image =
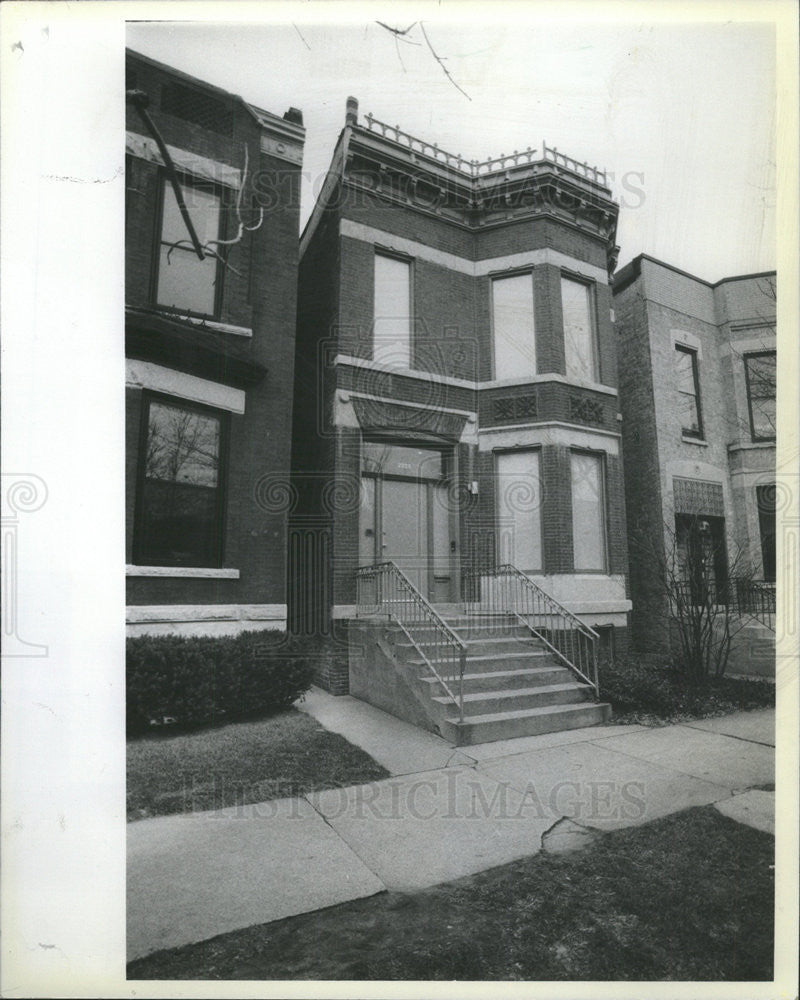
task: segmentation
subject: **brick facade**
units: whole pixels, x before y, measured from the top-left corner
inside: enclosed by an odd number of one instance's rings
[[[755,488],[776,483],[774,440],[753,441],[744,366],[747,353],[775,352],[775,273],[729,278],[712,285],[642,254],[615,275],[613,292],[619,350],[627,364],[620,366],[620,407],[623,417],[626,504],[628,514],[633,641],[639,651],[657,656],[667,656],[669,648],[664,592],[654,567],[673,556],[676,514],[684,511],[685,502],[675,503],[675,483],[713,484],[721,501],[706,500],[702,511],[694,504],[690,513],[724,518],[727,559],[732,571],[764,579],[763,545]],[[676,344],[691,349],[695,354],[702,432],[695,436],[683,434],[675,372]]]
[[[608,270],[613,264],[617,207],[600,181],[540,162],[494,175],[479,191],[466,172],[422,155],[409,156],[408,147],[373,128],[348,121],[334,152],[331,175],[339,178],[319,201],[301,239],[294,434],[293,481],[301,498],[289,532],[317,519],[319,536],[305,535],[308,554],[326,552],[316,570],[320,585],[310,589],[299,574],[289,592],[297,595],[292,615],[296,629],[330,628],[326,620],[347,621],[356,601],[355,570],[373,546],[372,517],[400,519],[404,512],[388,505],[381,515],[361,511],[366,489],[393,496],[392,475],[362,484],[366,442],[373,439],[410,447],[442,449],[447,463],[447,510],[428,531],[448,532],[451,570],[430,571],[429,599],[459,602],[461,574],[499,559],[496,453],[521,448],[539,452],[544,583],[555,581],[561,600],[591,621],[624,631],[627,622],[625,510],[620,459],[616,361]],[[492,278],[531,272],[537,374],[499,382],[495,381]],[[603,459],[606,565],[597,574],[574,573],[570,450],[589,450]],[[410,279],[410,365],[389,365],[373,362],[376,253],[407,260]],[[595,384],[567,379],[561,276],[585,281],[590,289],[597,376]],[[444,548],[426,558],[445,558]]]
[[[275,481],[289,484],[296,320],[298,189],[304,134],[295,111],[281,118],[247,105],[244,101],[134,53],[127,54],[128,89],[147,95],[147,113],[170,151],[183,186],[190,215],[199,213],[188,184],[199,183],[222,199],[222,239],[238,237],[237,192],[244,179],[242,219],[248,226],[257,224],[259,208],[263,208],[263,223],[225,251],[226,266],[217,265],[215,312],[210,316],[195,316],[158,304],[156,295],[162,203],[166,169],[148,125],[132,100],[127,107],[126,287],[127,425],[126,547],[129,631],[231,632],[244,628],[285,628],[288,511]],[[136,536],[141,530],[143,447],[148,430],[141,417],[146,400],[155,398],[176,408],[201,405],[203,413],[216,414],[229,433],[223,467],[216,472],[224,492],[221,557],[218,565],[199,566],[194,562],[143,567],[136,560]],[[274,135],[279,135],[290,157],[272,155]],[[248,176],[244,178],[244,148],[249,154]]]

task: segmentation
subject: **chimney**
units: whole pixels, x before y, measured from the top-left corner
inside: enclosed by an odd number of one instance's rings
[[[358,100],[351,96],[347,98],[346,107],[346,126],[356,125],[358,117]]]
[[[300,126],[303,126],[303,115],[301,110],[291,106],[283,115],[283,119]]]

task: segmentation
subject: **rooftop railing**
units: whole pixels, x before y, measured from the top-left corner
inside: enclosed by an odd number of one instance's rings
[[[435,143],[430,143],[402,130],[396,125],[392,126],[375,118],[371,113],[365,117],[367,130],[407,148],[413,154],[425,157],[474,178],[494,176],[522,166],[545,162],[551,163],[596,184],[607,186],[606,171],[574,159],[542,142],[541,149],[529,147],[523,150],[484,160],[468,159],[459,154],[453,154],[441,148]]]

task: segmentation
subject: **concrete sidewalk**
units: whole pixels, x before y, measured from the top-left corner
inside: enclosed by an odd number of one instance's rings
[[[563,817],[596,829],[615,829],[649,821],[690,806],[714,803],[728,816],[761,829],[774,830],[774,793],[763,789],[774,782],[774,711],[759,711],[669,727],[605,726],[459,748],[350,697],[336,698],[315,689],[298,707],[362,748],[386,767],[392,777],[372,784],[232,809],[136,821],[128,826],[128,959],[390,889],[413,890],[480,871],[540,851],[543,835]]]

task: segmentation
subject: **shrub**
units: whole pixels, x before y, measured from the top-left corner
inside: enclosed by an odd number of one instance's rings
[[[189,728],[266,714],[287,708],[311,686],[312,664],[281,635],[273,632],[244,632],[234,636],[190,637],[175,635],[133,637],[127,640],[126,686],[128,731],[130,735],[142,734],[161,724]]]
[[[670,721],[686,718],[702,718],[736,711],[774,706],[775,686],[766,681],[720,677],[707,679],[706,683],[687,687],[681,674],[674,668],[642,663],[633,659],[622,659],[602,667],[600,675],[600,691],[602,699],[611,702],[615,721],[648,721],[654,719]]]

